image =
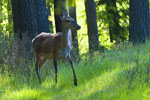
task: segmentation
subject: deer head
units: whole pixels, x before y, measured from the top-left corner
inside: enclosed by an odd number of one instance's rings
[[[65,25],[66,28],[74,30],[78,30],[82,27],[81,26],[77,24],[75,20],[70,17],[61,17],[59,18],[63,21],[61,22],[65,24],[62,25]]]

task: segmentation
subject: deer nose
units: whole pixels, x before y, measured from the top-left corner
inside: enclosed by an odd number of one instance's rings
[[[78,25],[77,28],[78,30],[81,29],[81,26]]]

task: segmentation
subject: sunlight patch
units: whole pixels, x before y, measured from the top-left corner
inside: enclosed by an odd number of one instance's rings
[[[22,100],[35,99],[38,97],[40,97],[38,96],[42,93],[41,92],[40,90],[34,90],[26,88],[21,89],[23,90],[13,92],[11,93],[6,93],[4,99],[9,99]]]
[[[86,87],[84,90],[83,92],[82,90],[82,96],[80,96],[80,98],[85,97],[87,97],[92,96],[90,95],[98,92],[100,93],[106,91],[110,86],[114,84],[116,79],[117,79],[118,72],[122,71],[120,69],[116,69],[111,72],[106,72],[103,74],[92,79],[93,80],[86,81],[86,84],[83,84],[82,87],[79,88]]]

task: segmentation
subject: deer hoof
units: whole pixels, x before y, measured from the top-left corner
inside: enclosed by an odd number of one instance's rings
[[[77,79],[74,80],[74,85],[77,86]]]

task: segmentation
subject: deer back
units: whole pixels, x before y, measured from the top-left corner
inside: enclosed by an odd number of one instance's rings
[[[45,56],[47,58],[52,58],[54,52],[58,50],[58,48],[59,50],[61,46],[62,34],[60,33],[52,34],[46,33],[42,33],[38,35],[32,40],[33,47],[36,55],[43,56]]]

